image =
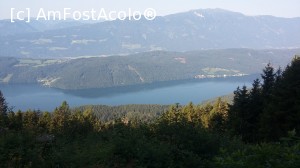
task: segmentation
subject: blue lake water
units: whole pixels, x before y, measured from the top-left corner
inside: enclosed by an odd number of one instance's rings
[[[256,76],[249,76],[245,77],[237,77],[217,79],[193,80],[166,82],[153,84],[103,89],[98,89],[76,90],[74,91],[57,89],[35,85],[26,85],[22,84],[14,85],[0,85],[0,89],[3,93],[9,105],[15,107],[12,109],[16,110],[21,109],[21,110],[34,109],[52,111],[65,100],[66,100],[71,107],[74,107],[82,105],[99,104],[111,105],[134,104],[175,104],[173,103],[187,104],[188,102],[199,103],[205,100],[232,93],[239,86],[244,86],[242,85],[250,86]]]

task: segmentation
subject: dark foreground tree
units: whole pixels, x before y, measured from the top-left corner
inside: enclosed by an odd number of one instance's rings
[[[266,140],[270,141],[274,140],[278,140],[280,137],[287,136],[288,131],[296,130],[297,135],[299,135],[300,127],[300,57],[296,56],[292,62],[283,72],[281,77],[276,83],[273,90],[270,98],[265,106],[263,115],[261,119],[261,127],[260,129],[262,137]]]
[[[0,130],[5,127],[7,126],[8,116],[7,118],[8,109],[9,111],[7,103],[0,89]]]
[[[242,86],[244,87],[241,89],[238,87],[236,91],[234,91],[234,95],[233,104],[229,106],[228,121],[228,129],[231,134],[241,136],[243,140],[246,140],[246,135],[244,134],[247,134],[249,130],[247,128],[249,124],[247,120],[248,119],[249,101],[249,94],[247,89],[246,86]]]

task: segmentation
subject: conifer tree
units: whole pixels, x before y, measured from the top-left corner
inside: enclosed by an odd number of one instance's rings
[[[65,133],[68,129],[68,125],[71,113],[71,111],[67,102],[65,101],[64,101],[59,108],[56,108],[53,114],[51,125],[51,130],[57,133]]]
[[[247,117],[249,106],[249,94],[246,86],[243,86],[241,90],[239,87],[238,87],[236,91],[234,91],[234,95],[233,104],[229,106],[228,119],[228,129],[232,134],[241,136],[244,141],[245,139],[245,132],[246,134],[248,124]]]
[[[265,104],[264,113],[261,119],[261,127],[260,129],[261,135],[264,140],[271,141],[277,140],[281,137],[286,136],[288,132],[294,129],[296,130],[297,135],[299,135],[300,129],[300,121],[299,123],[300,115],[300,57],[295,57],[291,64],[283,71],[281,76],[274,86],[270,100]]]
[[[276,73],[274,72],[274,68],[272,67],[270,63],[269,62],[263,71],[263,74],[261,76],[263,80],[262,89],[262,94],[264,98],[264,99],[268,99],[270,95],[274,85],[276,77]]]
[[[244,135],[244,139],[245,139],[249,142],[254,142],[258,140],[258,130],[260,117],[262,113],[263,109],[263,104],[262,91],[261,84],[259,79],[255,79],[252,85],[252,89],[250,90],[249,97],[248,109],[246,109],[247,115],[246,119],[247,127],[247,131]]]
[[[50,130],[51,124],[51,114],[48,112],[43,112],[40,117],[38,123],[39,123],[39,127],[43,129],[44,131],[48,132]]]
[[[218,98],[216,102],[214,103],[213,108],[210,113],[210,115],[209,128],[214,131],[221,133],[225,132],[226,126],[226,122],[228,115],[228,103],[224,101],[223,102],[221,98]]]
[[[30,110],[26,111],[23,115],[23,127],[28,130],[31,131],[35,131],[38,127],[39,116],[40,112],[38,111],[33,111]]]
[[[7,114],[9,110],[9,109],[6,101],[4,96],[1,91],[0,89],[0,129],[6,127],[8,123],[7,124],[8,120]]]
[[[195,111],[194,106],[192,102],[191,101],[188,105],[184,106],[183,110],[183,114],[184,116],[182,117],[186,118],[187,121],[191,122],[192,120],[192,116],[194,115]]]

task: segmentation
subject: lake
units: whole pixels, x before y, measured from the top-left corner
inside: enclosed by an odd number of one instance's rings
[[[40,86],[38,85],[21,84],[15,85],[0,85],[0,89],[3,93],[9,105],[14,107],[14,111],[19,109],[24,110],[31,109],[52,111],[65,100],[66,100],[71,107],[74,107],[82,105],[101,104],[110,105],[136,104],[173,104],[175,103],[186,104],[191,101],[196,104],[219,96],[230,94],[239,86],[251,86],[252,81],[258,76],[256,75],[250,75],[252,76],[223,78],[216,79],[188,80],[167,82],[163,82],[152,84],[123,87],[102,89],[70,90],[64,90]]]

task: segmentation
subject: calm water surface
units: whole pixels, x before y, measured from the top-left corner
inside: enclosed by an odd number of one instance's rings
[[[35,109],[53,111],[54,108],[58,106],[65,100],[68,102],[71,107],[74,107],[82,105],[97,104],[113,105],[132,104],[172,104],[176,103],[185,104],[191,101],[195,103],[199,103],[208,99],[232,93],[237,87],[242,85],[251,86],[252,81],[255,79],[255,76],[249,76],[245,77],[240,77],[220,79],[193,80],[160,83],[154,84],[106,89],[94,89],[70,91],[63,90],[45,87],[37,85],[0,85],[0,89],[3,93],[9,105],[14,107],[14,110],[22,109],[20,110]]]

